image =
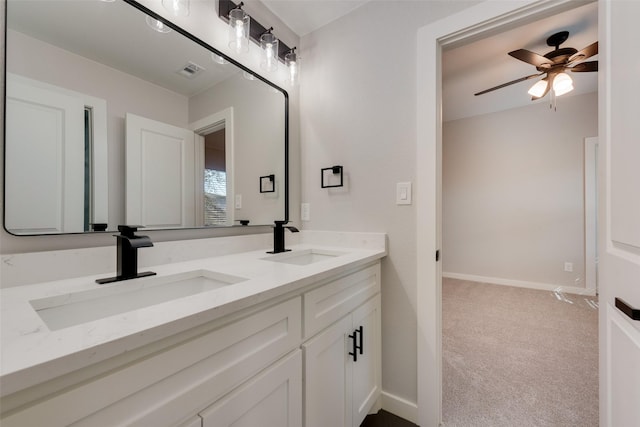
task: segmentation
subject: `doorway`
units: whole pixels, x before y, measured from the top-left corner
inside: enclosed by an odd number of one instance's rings
[[[417,181],[421,183],[417,191],[417,216],[422,219],[418,225],[417,260],[431,259],[442,244],[441,231],[441,213],[440,208],[442,200],[441,184],[442,168],[442,123],[441,108],[442,102],[441,69],[442,48],[500,32],[504,28],[511,27],[570,9],[574,6],[568,1],[559,1],[552,4],[542,1],[522,2],[485,2],[420,29],[418,33],[418,102],[417,109],[419,117],[432,118],[436,120],[418,120],[418,137],[417,156],[422,167],[417,168]],[[418,324],[418,417],[420,426],[437,426],[442,418],[442,322],[441,298],[442,294],[442,265],[436,262],[418,262],[417,270]]]

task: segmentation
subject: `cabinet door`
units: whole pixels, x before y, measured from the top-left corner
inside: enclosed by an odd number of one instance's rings
[[[380,307],[380,294],[358,308],[353,314],[353,322],[352,326],[355,331],[362,326],[362,340],[359,333],[357,338],[362,344],[362,355],[358,351],[357,362],[350,361],[353,366],[353,386],[352,396],[353,426],[359,426],[375,403],[381,392],[381,374]]]
[[[300,349],[276,363],[254,378],[200,413],[203,422],[201,427],[253,427],[257,426],[266,427],[298,427],[302,425],[302,358]]]
[[[351,393],[351,364],[347,359],[351,347],[347,341],[347,334],[351,329],[351,316],[347,316],[342,319],[303,345],[305,361],[305,427],[342,427],[351,426],[352,422]]]

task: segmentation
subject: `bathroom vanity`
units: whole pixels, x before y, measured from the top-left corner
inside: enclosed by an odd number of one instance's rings
[[[292,251],[270,256],[264,249],[151,267],[158,275],[98,286],[95,282],[97,275],[2,289],[2,411],[0,422],[3,426],[106,426],[127,425],[150,426],[358,426],[367,414],[380,408],[380,259],[386,255],[385,234],[356,234],[358,238],[331,244],[328,239],[301,239],[301,244],[290,246]]]

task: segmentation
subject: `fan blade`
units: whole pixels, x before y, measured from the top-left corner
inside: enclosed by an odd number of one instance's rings
[[[598,61],[588,61],[590,62],[586,62],[580,63],[570,68],[569,69],[573,72],[593,72],[598,71]]]
[[[525,49],[520,49],[507,53],[511,56],[515,58],[530,64],[534,65],[539,68],[546,69],[550,68],[552,65],[552,61],[547,58],[543,56]]]
[[[569,58],[568,63],[575,61],[581,61],[586,59],[598,53],[598,43],[597,41],[577,52]]]
[[[493,87],[474,94],[476,96],[484,94],[504,87],[540,76],[544,74],[545,73],[541,73],[539,74],[535,74],[524,77]]]

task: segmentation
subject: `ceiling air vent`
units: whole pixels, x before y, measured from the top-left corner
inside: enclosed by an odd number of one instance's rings
[[[178,73],[184,77],[191,79],[204,70],[204,68],[192,62],[188,62],[183,68],[177,71]]]

